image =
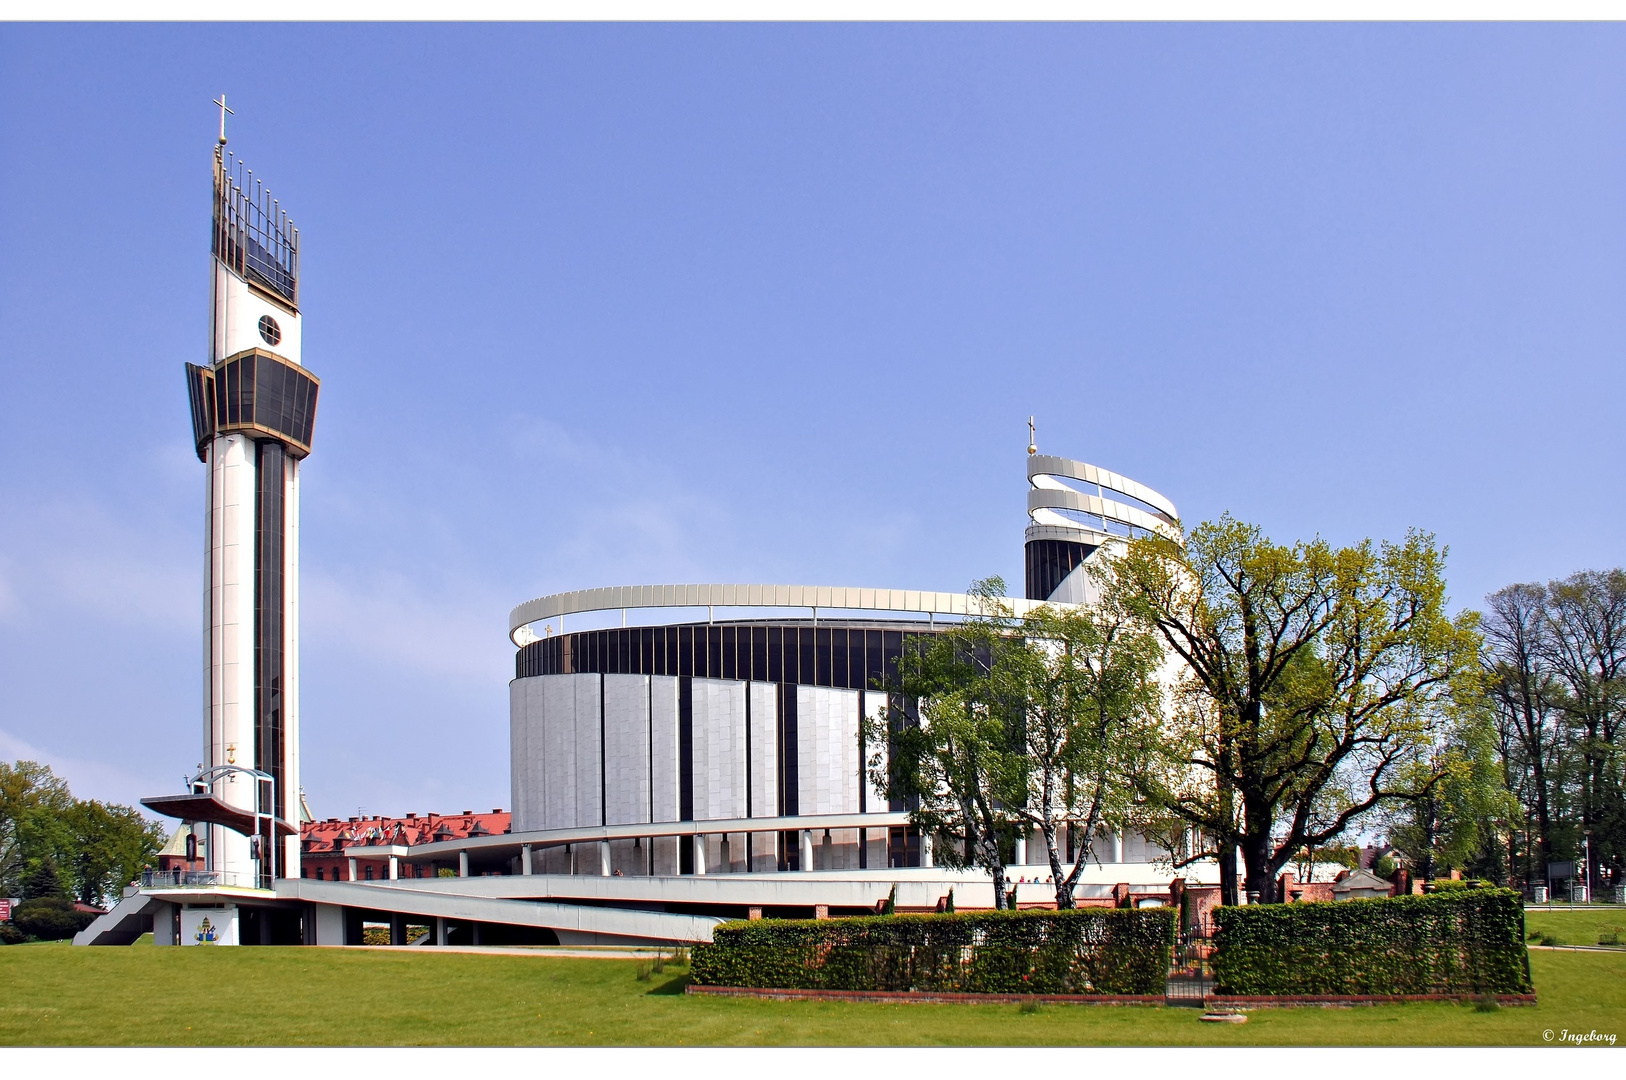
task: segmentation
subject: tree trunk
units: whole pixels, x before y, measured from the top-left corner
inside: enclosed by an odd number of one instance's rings
[[[1238,888],[1237,853],[1235,844],[1218,844],[1219,850],[1217,860],[1219,864],[1221,889],[1221,904],[1228,906],[1236,906],[1240,900]]]
[[[1276,868],[1271,857],[1271,840],[1268,828],[1264,832],[1252,831],[1243,837],[1242,846],[1243,861],[1246,874],[1246,887],[1249,894],[1257,894],[1259,903],[1277,903],[1275,874]]]
[[[1048,861],[1052,872],[1052,880],[1055,884],[1056,900],[1058,910],[1070,910],[1075,906],[1072,886],[1062,872],[1060,856],[1057,847],[1057,830],[1055,821],[1047,816],[1040,828],[1046,844]]]

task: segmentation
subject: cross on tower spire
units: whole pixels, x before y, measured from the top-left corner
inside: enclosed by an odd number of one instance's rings
[[[1036,431],[1034,417],[1030,416],[1028,424],[1030,435],[1030,442],[1027,453],[1031,456],[1037,454],[1036,441]]]
[[[225,129],[226,115],[235,113],[226,106],[226,95],[223,91],[220,98],[212,101],[221,109],[219,134],[218,139],[219,145],[224,146],[227,142]]]

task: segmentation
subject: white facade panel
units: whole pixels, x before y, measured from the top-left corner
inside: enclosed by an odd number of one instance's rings
[[[693,810],[696,821],[745,817],[745,703],[746,683],[696,678],[692,680],[692,750]]]
[[[649,677],[640,675],[613,675],[604,675],[604,740],[606,825],[629,824],[650,821],[650,736],[649,713],[650,698]]]
[[[228,905],[220,907],[183,907],[181,913],[181,946],[207,945],[239,945],[239,927],[238,908]]]
[[[603,719],[601,695],[603,675],[575,675],[575,715],[576,825],[603,825],[602,783],[603,779],[602,730]]]
[[[750,751],[749,772],[751,781],[749,817],[776,817],[778,810],[777,769],[778,753],[777,684],[753,682],[748,685],[750,709]]]
[[[253,442],[240,434],[216,437],[209,446],[209,559],[207,585],[209,592],[208,682],[210,698],[205,743],[207,764],[253,766],[254,730],[254,609],[255,451]],[[215,869],[248,876],[253,872],[248,838],[219,826],[210,826],[208,839]],[[254,784],[233,776],[215,785],[215,794],[227,803],[252,811],[255,799]]]
[[[855,813],[858,809],[858,786],[860,773],[858,743],[858,691],[798,685],[797,691],[798,777],[798,807],[801,814]]]
[[[528,697],[529,685],[533,680],[517,678],[509,682],[510,700],[510,773],[512,818],[514,831],[526,831],[541,825],[531,823],[539,820],[529,805],[532,794],[528,773],[531,763],[528,723],[529,718]]]
[[[651,752],[651,779],[653,810],[652,821],[676,821],[680,819],[679,739],[678,726],[678,677],[655,676],[650,679]]]
[[[216,261],[214,265],[216,278],[215,359],[219,360],[251,348],[258,348],[272,352],[298,365],[302,365],[302,334],[301,317],[253,290],[245,282]],[[269,345],[259,334],[259,321],[263,315],[275,319],[281,336],[277,346]]]
[[[887,812],[890,806],[882,788],[874,784],[870,777],[870,758],[878,756],[882,769],[886,763],[886,744],[875,745],[865,744],[860,764],[863,775],[862,783],[865,793],[864,811],[869,812]],[[885,717],[887,710],[887,699],[885,694],[875,691],[866,691],[861,693],[864,713],[871,721],[880,721]]]
[[[541,724],[545,772],[542,787],[542,798],[546,822],[544,829],[576,827],[576,706],[575,681],[589,677],[596,681],[596,676],[558,675],[541,677],[543,692]]]

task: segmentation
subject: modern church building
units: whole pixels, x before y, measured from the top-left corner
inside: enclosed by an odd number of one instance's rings
[[[204,840],[129,890],[123,901],[75,939],[82,944],[125,944],[149,930],[158,944],[360,944],[366,923],[386,924],[396,944],[689,942],[707,940],[717,921],[747,916],[818,917],[869,912],[891,894],[902,910],[941,908],[952,891],[957,908],[993,907],[989,875],[943,868],[903,807],[870,783],[861,721],[887,708],[881,686],[909,642],[986,613],[965,593],[878,588],[735,584],[615,586],[544,596],[518,605],[508,619],[516,666],[510,686],[510,828],[410,843],[401,829],[322,849],[327,880],[301,866],[298,679],[299,465],[311,450],[319,381],[304,365],[299,307],[299,232],[263,185],[225,153],[224,99],[214,162],[212,331],[208,364],[186,365],[194,440],[206,477],[202,762],[184,793],[142,800]],[[1030,424],[1024,597],[1007,602],[1018,617],[1037,605],[1092,603],[1088,564],[1114,544],[1146,531],[1178,536],[1176,507],[1158,492],[1103,468],[1037,453]],[[1066,836],[1067,853],[1090,860],[1076,894],[1085,902],[1164,903],[1176,873],[1140,835]],[[1009,873],[1022,904],[1054,903],[1042,842],[1018,839]],[[1218,880],[1212,863],[1178,871],[1192,885]]]

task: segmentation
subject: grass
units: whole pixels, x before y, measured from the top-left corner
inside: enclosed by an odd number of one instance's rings
[[[1606,938],[1614,937],[1614,945],[1626,945],[1626,910],[1618,907],[1570,911],[1526,908],[1526,932],[1533,937],[1532,944],[1597,945]]]
[[[1021,1006],[895,1005],[690,997],[682,994],[687,973],[668,959],[663,972],[640,982],[641,961],[304,948],[8,948],[0,948],[0,1045],[1410,1045],[1541,1044],[1543,1029],[1615,1032],[1626,1026],[1626,954],[1532,952],[1531,963],[1541,1005],[1480,1011],[1472,1004],[1433,1003],[1346,1009],[1290,1008],[1253,1011],[1246,1025],[1200,1024],[1196,1009],[1049,1005],[1027,1012]]]

